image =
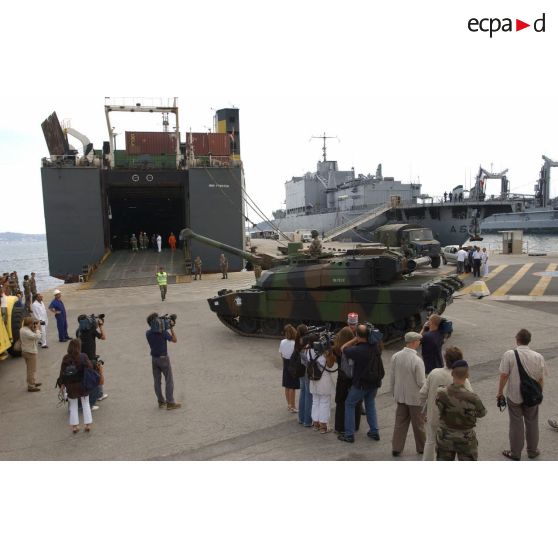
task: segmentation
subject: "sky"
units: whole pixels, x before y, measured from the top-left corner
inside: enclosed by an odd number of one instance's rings
[[[194,2],[98,0],[92,3],[8,2],[2,5],[0,115],[0,231],[44,233],[40,164],[47,151],[39,124],[54,110],[100,147],[107,136],[103,108],[105,97],[179,97],[182,130],[202,131],[211,126],[214,109],[234,105],[240,109],[241,146],[248,192],[268,215],[284,201],[284,181],[313,169],[321,155],[321,143],[309,139],[324,132],[340,139],[330,141],[327,155],[343,168],[371,174],[381,162],[385,176],[422,182],[424,193],[436,194],[473,179],[479,165],[498,171],[507,168],[512,191],[532,193],[544,154],[558,161],[557,69],[558,17],[555,0],[476,0],[464,1],[284,0],[275,3],[220,0]],[[343,536],[329,528],[348,498],[333,480],[350,476],[373,481],[360,484],[352,509],[352,532],[367,533],[375,549],[404,552],[439,554],[449,548],[454,555],[464,555],[455,544],[455,514],[440,514],[440,495],[427,488],[462,485],[464,468],[423,468],[406,462],[405,476],[390,463],[321,463],[313,470],[331,474],[318,491],[304,481],[310,477],[308,464],[261,463],[180,465],[156,469],[154,464],[125,465],[120,476],[117,466],[81,465],[85,478],[100,478],[103,496],[90,503],[92,515],[104,518],[102,545],[149,548],[146,533],[161,533],[176,548],[191,548],[198,534],[202,557],[239,544],[247,557],[254,545],[271,556],[312,552],[325,542],[337,554],[366,550],[365,537]],[[489,553],[503,550],[495,533],[509,529],[509,514],[492,511],[501,508],[501,487],[516,484],[517,472],[495,463],[479,463],[467,473],[464,486],[473,487],[472,496],[457,500],[461,515],[472,521],[475,544]],[[489,34],[467,30],[470,18],[518,18],[531,24],[546,13],[546,33],[535,33],[532,27],[519,32]],[[31,484],[12,481],[15,503],[35,502],[37,491],[50,489],[46,518],[67,514],[67,499],[61,498],[59,483],[34,483],[27,499],[20,489]],[[436,543],[425,543],[424,521],[410,523],[401,537],[401,499],[419,506],[422,518],[436,520]],[[54,530],[40,518],[31,541],[16,504],[13,524],[20,550],[22,539],[44,546]],[[308,510],[334,510],[323,523],[325,530],[291,528],[284,518],[309,517]],[[550,514],[539,514],[533,532],[551,537]],[[166,522],[163,529],[144,527],[152,509]],[[522,541],[515,538],[503,547],[507,554],[522,550]],[[550,503],[555,485],[550,467],[545,488]],[[232,502],[219,481],[239,490]],[[134,485],[131,500],[122,499],[122,486]],[[306,511],[298,502],[300,494],[308,494]],[[115,123],[121,135],[128,123]],[[188,497],[175,499],[181,487]],[[370,533],[370,521],[381,527]],[[538,477],[546,464],[538,463]],[[252,493],[261,487],[259,500]]]
[[[557,33],[534,33],[531,28],[518,33],[470,33],[466,24],[471,17],[518,17],[531,23],[546,10],[547,29],[552,21],[551,3],[494,2],[453,5],[450,13],[445,2],[410,3],[401,1],[379,6],[375,3],[348,1],[340,11],[338,2],[288,2],[258,7],[245,3],[172,4],[143,18],[137,16],[151,4],[99,2],[110,12],[77,5],[68,12],[53,14],[48,7],[38,6],[34,20],[24,27],[14,25],[0,39],[4,53],[16,49],[19,55],[5,59],[4,75],[15,76],[1,89],[2,115],[0,123],[0,178],[4,194],[26,209],[24,213],[2,209],[0,231],[45,232],[39,160],[48,154],[39,124],[54,110],[100,147],[107,136],[103,109],[105,97],[178,97],[181,130],[203,131],[212,125],[213,110],[231,105],[240,108],[240,132],[247,191],[268,216],[285,202],[284,181],[314,169],[321,156],[321,142],[310,138],[324,133],[339,138],[328,142],[328,159],[337,160],[340,167],[368,175],[382,162],[384,175],[423,183],[423,193],[438,195],[459,184],[471,185],[479,166],[496,171],[507,168],[512,191],[532,194],[544,154],[558,160],[556,94],[556,73],[549,54],[556,51]],[[140,116],[131,121],[116,121],[120,146],[125,129],[158,130],[161,124]],[[19,21],[22,7],[6,7],[12,22]],[[491,182],[488,193],[495,193],[499,185]]]

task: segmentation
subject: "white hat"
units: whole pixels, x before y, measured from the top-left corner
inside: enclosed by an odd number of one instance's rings
[[[416,332],[412,331],[411,332],[407,332],[405,335],[405,343],[409,343],[420,340],[422,339],[422,335]]]
[[[54,295],[55,296],[62,293],[61,292],[59,289],[55,289],[53,293]]]

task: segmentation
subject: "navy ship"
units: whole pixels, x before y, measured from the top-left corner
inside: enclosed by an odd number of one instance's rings
[[[549,164],[556,165],[544,156],[545,164],[533,195],[511,194],[507,170],[498,173],[490,172],[480,167],[475,180],[475,184],[467,193],[461,184],[453,188],[443,196],[433,197],[422,193],[422,185],[418,183],[406,183],[383,175],[382,165],[378,165],[375,174],[355,174],[354,168],[350,170],[339,170],[337,161],[327,160],[326,143],[327,137],[324,133],[323,160],[318,162],[316,171],[292,178],[285,183],[285,208],[273,212],[274,220],[260,223],[251,231],[253,235],[266,234],[259,231],[281,231],[286,234],[294,234],[316,229],[325,240],[371,240],[372,233],[377,227],[390,222],[412,222],[431,229],[435,237],[444,245],[461,244],[468,240],[480,239],[483,230],[489,231],[491,220],[502,219],[498,224],[503,223],[501,230],[513,228],[508,220],[511,214],[515,219],[525,212],[544,216],[549,229],[558,232],[558,221],[554,221],[550,198],[550,181]],[[486,188],[488,180],[500,180],[500,195],[486,196]],[[521,228],[531,231],[528,227]]]
[[[41,173],[50,275],[64,279],[75,278],[104,263],[106,269],[119,262],[121,284],[143,272],[153,278],[153,259],[130,253],[130,235],[146,231],[148,236],[161,235],[165,248],[171,231],[178,238],[179,232],[186,227],[241,249],[245,249],[244,218],[244,177],[240,151],[239,109],[226,108],[215,111],[214,132],[181,134],[177,100],[116,99],[106,98],[104,107],[108,139],[97,149],[85,134],[72,128],[67,121],[61,124],[55,111],[41,124],[49,153],[42,161]],[[118,112],[160,114],[162,129],[158,131],[115,130],[113,117]],[[219,267],[219,252],[213,248],[192,241],[189,253],[202,257],[205,271],[217,271]],[[178,252],[167,257],[157,256],[157,263],[173,267],[172,273],[177,276],[187,273],[189,262]],[[229,270],[241,270],[243,262],[240,257],[230,256]],[[117,149],[116,135],[125,136],[125,148]],[[81,149],[74,148],[70,143],[73,137],[81,143]]]

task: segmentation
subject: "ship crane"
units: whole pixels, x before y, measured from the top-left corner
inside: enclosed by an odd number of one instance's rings
[[[498,179],[501,183],[501,191],[500,195],[501,199],[507,199],[509,192],[509,181],[506,175],[508,168],[499,173],[488,172],[484,168],[480,167],[476,177],[475,184],[470,190],[469,199],[477,201],[484,201],[486,194],[487,179]]]
[[[70,127],[65,127],[64,132],[66,136],[70,135],[77,139],[82,143],[83,149],[83,156],[89,163],[93,162],[94,155],[93,146],[88,137],[76,130]]]
[[[544,163],[540,171],[539,179],[535,186],[535,194],[536,206],[543,208],[548,206],[550,201],[550,169],[553,167],[558,167],[558,163],[543,155],[542,158]]]

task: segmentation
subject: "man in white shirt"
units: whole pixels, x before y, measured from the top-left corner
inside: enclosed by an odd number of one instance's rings
[[[481,261],[482,257],[480,249],[480,247],[475,247],[474,249],[472,259],[473,257],[473,276],[476,277],[480,278]]]
[[[516,335],[517,346],[515,350],[509,350],[504,353],[500,366],[500,378],[497,399],[502,398],[505,385],[506,387],[507,404],[510,420],[509,431],[510,449],[503,451],[503,456],[516,461],[520,460],[525,440],[527,444],[527,456],[533,460],[541,454],[538,448],[539,435],[538,418],[539,406],[525,406],[520,389],[521,381],[516,357],[516,353],[523,367],[529,376],[538,382],[543,388],[543,376],[548,372],[544,358],[541,354],[531,350],[528,346],[531,341],[531,333],[525,329],[521,329]]]
[[[463,273],[464,271],[464,266],[465,258],[467,257],[467,253],[463,248],[461,245],[457,253],[457,273]]]
[[[48,348],[47,339],[47,333],[48,317],[46,308],[43,301],[43,297],[41,293],[37,293],[35,300],[32,305],[32,312],[35,319],[42,323],[40,324],[41,332],[41,348]]]
[[[410,422],[412,424],[417,454],[423,454],[426,436],[419,392],[425,382],[425,367],[422,359],[418,356],[417,351],[423,336],[415,332],[407,332],[405,336],[406,347],[392,356],[391,390],[397,405],[394,430],[392,442],[392,456],[397,457],[403,451]]]

